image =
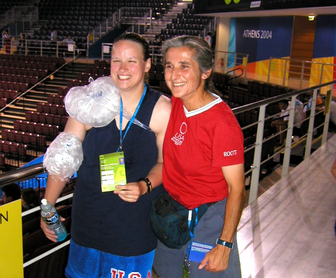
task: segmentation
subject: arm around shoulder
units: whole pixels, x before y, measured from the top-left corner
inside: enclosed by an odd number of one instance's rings
[[[161,96],[154,108],[151,119],[150,123],[150,127],[152,131],[156,134],[156,139],[158,150],[158,159],[157,163],[151,170],[147,176],[151,182],[153,187],[154,188],[162,183],[162,177],[163,155],[162,151],[163,147],[163,143],[165,134],[170,116],[171,108],[171,103],[170,99],[164,96]]]

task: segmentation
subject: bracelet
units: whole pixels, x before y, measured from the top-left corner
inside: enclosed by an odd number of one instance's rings
[[[149,194],[152,190],[152,185],[149,179],[147,178],[140,178],[138,181],[138,182],[143,181],[145,182],[147,187],[147,191],[146,194]]]

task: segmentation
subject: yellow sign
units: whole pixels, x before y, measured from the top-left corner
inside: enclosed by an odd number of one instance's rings
[[[23,260],[22,237],[21,199],[13,202],[0,206],[0,273],[0,278],[23,278]]]

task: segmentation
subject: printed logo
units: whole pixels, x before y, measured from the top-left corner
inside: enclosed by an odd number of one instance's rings
[[[187,131],[187,124],[184,122],[183,122],[180,127],[179,133],[178,131],[171,139],[175,144],[176,145],[182,145],[182,144],[184,141],[184,135]]]
[[[224,157],[231,157],[237,155],[237,150],[234,150],[230,151],[226,151],[222,154],[224,154]]]

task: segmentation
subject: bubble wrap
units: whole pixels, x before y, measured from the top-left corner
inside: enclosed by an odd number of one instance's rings
[[[83,155],[82,144],[79,138],[78,138],[73,134],[69,132],[62,132],[55,138],[48,148],[44,156],[43,165],[46,169],[49,175],[55,176],[62,180],[65,180],[71,177],[79,168],[83,160]]]
[[[108,125],[119,114],[120,106],[120,94],[118,89],[110,76],[104,76],[90,82],[89,85],[72,87],[66,95],[64,100],[66,111],[71,117],[84,124],[94,127],[100,127]]]

